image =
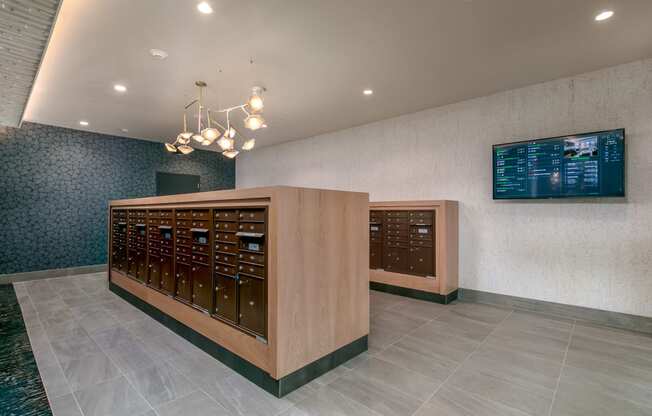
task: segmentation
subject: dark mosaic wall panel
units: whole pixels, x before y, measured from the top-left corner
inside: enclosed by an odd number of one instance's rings
[[[0,274],[106,263],[107,209],[109,200],[156,195],[156,171],[201,175],[201,191],[233,188],[235,184],[235,162],[213,152],[196,151],[186,156],[170,154],[158,143],[86,132],[25,122],[21,129],[0,128]]]

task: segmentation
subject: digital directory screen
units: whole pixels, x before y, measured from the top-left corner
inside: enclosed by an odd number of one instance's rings
[[[624,129],[614,130],[502,144],[493,146],[493,199],[529,199],[579,197],[621,197],[625,195],[624,169],[625,165],[624,138]]]

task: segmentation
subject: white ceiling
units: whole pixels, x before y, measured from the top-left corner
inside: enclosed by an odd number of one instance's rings
[[[267,88],[264,114],[270,127],[253,134],[259,146],[303,138],[458,101],[652,56],[652,0],[639,0],[211,0],[214,14],[200,15],[193,0],[64,0],[51,40],[25,114],[27,121],[77,128],[79,120],[89,120],[88,131],[165,141],[180,132],[183,105],[195,96],[194,80],[207,81],[207,104],[213,108],[243,103],[252,84],[261,84]],[[615,10],[613,19],[597,23],[592,17],[604,7]],[[162,48],[170,54],[166,60],[156,60],[147,53],[152,48]],[[114,92],[113,83],[121,83],[129,87],[126,95]],[[372,88],[375,93],[370,98],[361,95],[364,88]]]

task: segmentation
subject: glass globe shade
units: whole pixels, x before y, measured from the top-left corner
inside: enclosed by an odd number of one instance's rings
[[[261,128],[264,123],[264,120],[262,116],[258,114],[251,114],[244,120],[245,127],[251,130],[256,130],[260,128]]]
[[[231,150],[227,150],[222,153],[225,157],[233,159],[234,158],[239,154],[239,151],[238,151],[234,149],[229,149]]]
[[[181,153],[185,155],[193,152],[194,150],[193,148],[187,145],[182,145],[178,147],[178,149]]]
[[[210,128],[206,128],[201,132],[201,136],[205,139],[211,141],[211,143],[220,136],[220,132],[216,128],[208,127]]]
[[[178,152],[177,151],[177,147],[170,143],[165,143],[165,147],[167,151],[174,153]]]
[[[232,148],[234,144],[234,140],[223,136],[217,142],[221,149],[225,151]]]
[[[254,148],[255,144],[255,139],[249,139],[243,143],[242,148],[244,150],[251,150]]]

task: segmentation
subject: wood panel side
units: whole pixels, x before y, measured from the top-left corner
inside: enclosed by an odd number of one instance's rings
[[[459,213],[457,201],[447,201],[444,205],[444,234],[442,240],[442,248],[440,253],[440,257],[446,264],[445,280],[442,281],[440,289],[442,294],[448,294],[458,289],[459,285]]]
[[[276,307],[277,331],[277,378],[286,375],[369,333],[369,253],[368,194],[308,189],[283,189],[275,202],[278,239],[276,249],[277,303]]]
[[[271,365],[269,346],[260,342],[254,338],[236,329],[182,303],[142,284],[114,270],[110,270],[111,283],[113,283],[180,322],[196,331],[249,362],[273,375]]]

